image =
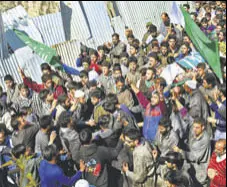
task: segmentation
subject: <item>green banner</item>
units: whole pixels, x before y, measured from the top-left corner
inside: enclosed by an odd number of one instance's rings
[[[203,33],[196,23],[192,20],[191,16],[187,13],[183,7],[181,7],[181,10],[183,14],[185,22],[185,29],[190,38],[197,49],[202,56],[207,62],[211,67],[217,76],[220,80],[223,80],[221,68],[220,57],[218,42],[217,40],[212,41]]]
[[[15,29],[13,30],[20,39],[21,40],[28,46],[42,59],[46,62],[55,67],[62,70],[63,69],[60,63],[60,60],[56,52],[56,50],[45,45],[30,38],[27,34],[22,31],[20,31]]]

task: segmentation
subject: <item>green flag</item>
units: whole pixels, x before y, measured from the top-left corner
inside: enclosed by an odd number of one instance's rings
[[[30,38],[28,35],[21,31],[15,29],[13,30],[20,39],[21,40],[28,46],[42,59],[46,62],[55,67],[62,70],[63,69],[60,63],[60,60],[56,52],[56,50],[45,45]]]
[[[217,40],[212,41],[206,36],[192,19],[190,15],[187,13],[183,7],[181,7],[181,10],[183,14],[185,23],[185,30],[189,36],[195,46],[203,57],[208,63],[216,74],[219,79],[222,80],[223,80],[221,68],[220,59],[219,49]]]

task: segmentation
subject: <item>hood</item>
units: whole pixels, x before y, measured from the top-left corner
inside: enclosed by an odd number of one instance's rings
[[[80,154],[84,157],[82,158],[86,157],[90,157],[94,155],[97,151],[97,145],[93,144],[89,145],[83,146],[81,146],[80,150]]]

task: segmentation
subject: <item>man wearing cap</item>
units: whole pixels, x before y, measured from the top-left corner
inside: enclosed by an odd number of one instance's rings
[[[76,109],[73,113],[72,117],[73,121],[75,121],[78,129],[83,128],[87,126],[95,126],[94,121],[90,120],[91,114],[90,115],[88,105],[86,101],[85,94],[83,91],[79,90],[78,89],[75,93],[75,96],[74,96],[78,103]]]
[[[168,117],[164,117],[160,119],[157,135],[156,133],[155,143],[161,153],[161,157],[162,155],[163,157],[167,155],[167,153],[171,152],[173,146],[177,146],[179,142],[179,138],[177,134],[172,130],[171,123],[170,119],[166,118]]]
[[[193,80],[190,80],[186,82],[184,86],[185,91],[189,94],[189,104],[188,109],[189,107],[189,112],[190,116],[194,118],[194,119],[198,117],[204,119],[206,122],[209,116],[209,110],[206,102],[202,94],[197,88],[197,82]]]

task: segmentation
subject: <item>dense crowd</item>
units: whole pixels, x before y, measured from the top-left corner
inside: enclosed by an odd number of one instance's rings
[[[4,76],[6,92],[0,87],[0,187],[59,187],[63,186],[92,187],[226,187],[226,85],[220,81],[210,67],[207,62],[201,62],[192,69],[187,69],[175,62],[188,57],[198,51],[185,31],[183,27],[171,23],[171,18],[165,11],[161,16],[162,22],[160,28],[150,22],[146,26],[147,30],[141,42],[134,35],[132,30],[126,27],[125,34],[127,41],[121,41],[117,33],[112,35],[112,42],[107,42],[95,49],[89,48],[81,43],[81,53],[75,63],[75,67],[71,67],[61,62],[62,70],[55,69],[46,63],[41,65],[42,75],[42,85],[31,80],[20,67],[19,72],[23,82],[19,83],[15,82],[13,76],[9,75]],[[195,2],[196,11],[192,13],[188,4],[183,6],[209,39],[219,41],[223,79],[226,83],[226,2],[219,1]],[[161,76],[164,69],[174,63],[185,71],[174,77],[172,84],[166,83],[171,75]]]

